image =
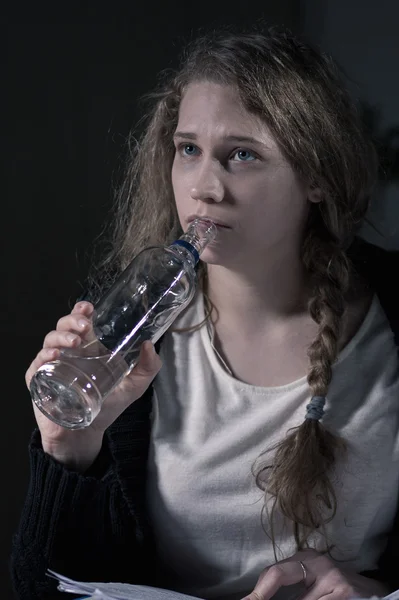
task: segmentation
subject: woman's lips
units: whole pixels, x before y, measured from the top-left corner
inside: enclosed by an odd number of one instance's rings
[[[188,223],[190,223],[197,218],[202,220],[211,222],[215,224],[217,228],[224,229],[231,229],[231,227],[229,225],[216,221],[209,217],[203,217],[197,216],[193,218],[191,217],[189,218]]]
[[[217,228],[230,229],[232,228],[226,225],[221,224],[214,222],[214,224],[215,224]]]

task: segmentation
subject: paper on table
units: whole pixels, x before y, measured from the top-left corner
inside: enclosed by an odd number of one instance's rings
[[[384,600],[399,600],[399,590],[395,590],[395,591],[384,597]]]
[[[168,590],[146,586],[117,583],[95,583],[75,581],[53,571],[49,570],[50,575],[59,581],[58,590],[78,594],[85,594],[90,596],[94,600],[200,600],[202,599]]]
[[[59,581],[58,590],[78,594],[85,594],[92,600],[204,600],[199,598],[168,590],[146,586],[118,583],[93,583],[76,581],[59,574],[53,571],[49,570],[50,576]],[[375,596],[368,598],[358,598],[353,600],[399,600],[399,589],[380,599]]]

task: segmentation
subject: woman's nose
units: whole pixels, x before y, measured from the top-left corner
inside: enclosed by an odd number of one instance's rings
[[[210,167],[202,169],[201,172],[196,179],[191,189],[191,197],[195,200],[206,202],[215,202],[217,203],[222,201],[224,197],[224,186],[219,175],[215,172],[215,168]]]

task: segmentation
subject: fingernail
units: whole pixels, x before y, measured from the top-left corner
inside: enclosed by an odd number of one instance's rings
[[[79,327],[83,329],[84,328],[87,326],[87,321],[83,319],[79,319],[78,323]]]
[[[70,333],[65,337],[67,337],[67,341],[70,342],[74,342],[77,337],[77,336],[71,333]]]

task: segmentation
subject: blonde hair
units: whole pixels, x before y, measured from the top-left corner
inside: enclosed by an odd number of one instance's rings
[[[309,367],[307,378],[311,396],[326,396],[332,379],[332,367],[336,359],[351,272],[346,251],[366,213],[377,172],[377,163],[374,149],[364,132],[360,117],[344,86],[341,73],[331,58],[315,50],[285,30],[271,29],[265,32],[232,33],[223,31],[205,35],[187,48],[177,72],[168,76],[152,98],[154,105],[139,143],[133,143],[125,177],[118,195],[112,249],[102,265],[103,281],[125,267],[140,250],[151,244],[167,244],[181,234],[172,188],[171,173],[174,151],[172,139],[177,123],[180,100],[190,82],[205,80],[235,86],[244,107],[265,121],[287,159],[302,179],[321,190],[322,202],[312,205],[303,240],[302,258],[311,282],[308,309],[312,319],[319,325],[318,334],[308,349]],[[336,512],[336,498],[330,476],[338,453],[344,449],[344,442],[315,420],[306,420],[290,431],[274,450],[272,464],[259,465],[254,472],[258,484],[275,503],[270,518],[276,509],[292,521],[298,550],[305,546],[310,532],[323,526]],[[206,272],[206,265],[202,264],[198,277],[203,285]]]

